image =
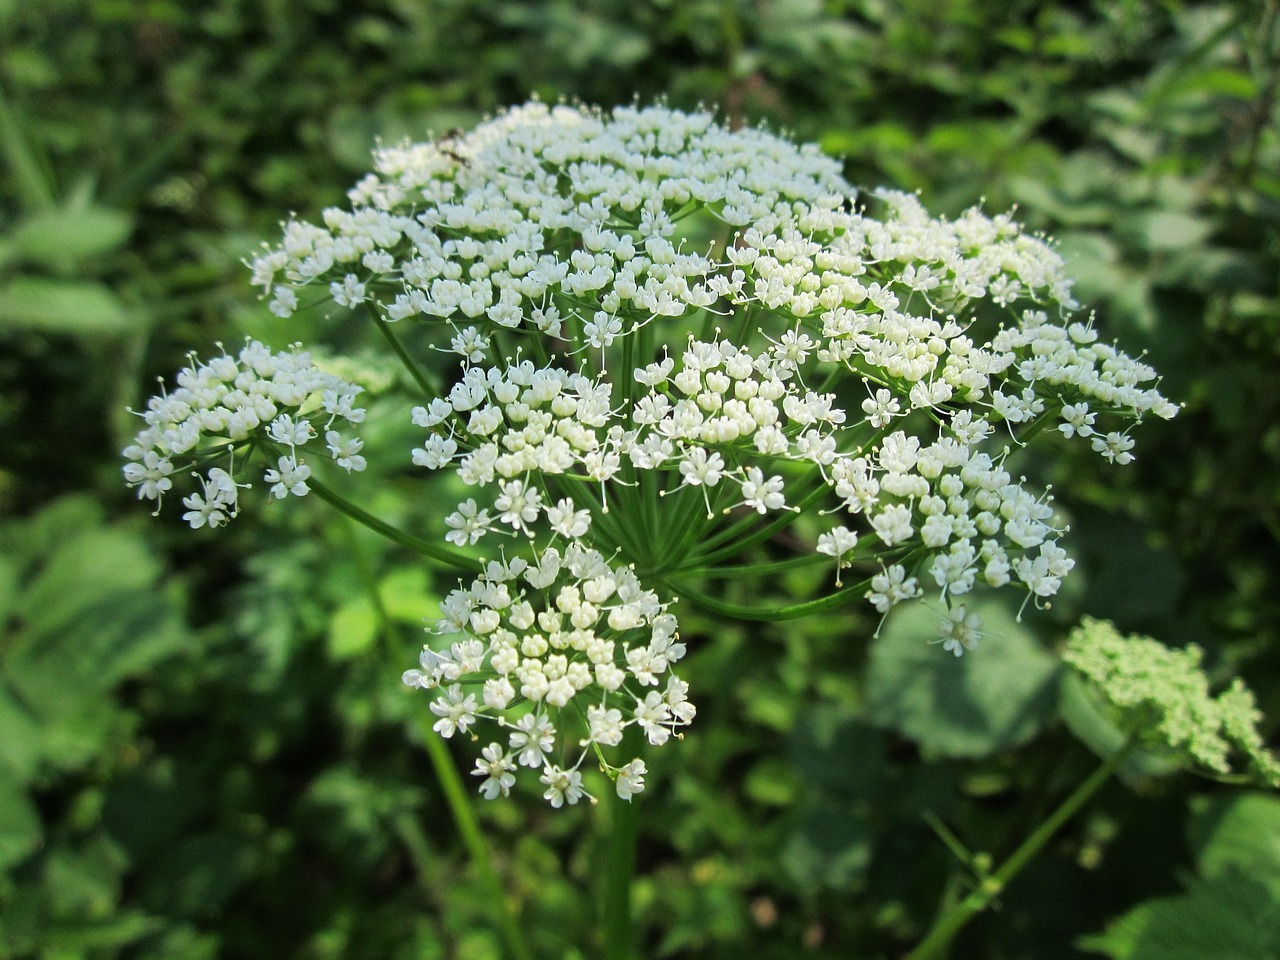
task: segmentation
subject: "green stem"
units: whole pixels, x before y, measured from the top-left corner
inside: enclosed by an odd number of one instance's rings
[[[982,880],[975,891],[955,904],[937,920],[929,933],[904,960],[927,960],[941,956],[951,941],[973,916],[987,908],[1009,883],[1061,828],[1110,778],[1129,755],[1136,743],[1131,740],[1113,754],[1069,795],[1063,802],[1031,835],[1026,838],[998,870]]]
[[[410,356],[400,340],[391,329],[391,322],[375,315],[374,324],[383,335],[402,364],[428,398],[436,398],[439,394],[432,386],[426,376]]]
[[[816,565],[820,563],[832,564],[834,558],[814,552],[779,560],[729,566],[712,566],[696,568],[680,568],[681,575],[693,577],[704,577],[716,579],[726,579],[763,574],[783,572],[793,569]]]
[[[425,748],[456,828],[468,851],[471,863],[485,889],[489,904],[511,956],[517,960],[531,960],[517,918],[507,899],[500,880],[493,866],[493,856],[483,836],[462,779],[446,746],[432,728],[431,714],[423,715],[421,704],[426,702],[419,697],[419,712]],[[348,537],[348,547],[370,599],[384,644],[393,656],[397,652],[392,625],[378,591],[375,572],[350,526],[344,524]],[[410,834],[410,856],[420,858],[425,841],[419,830]]]
[[[624,801],[611,792],[605,801],[609,808],[611,819],[607,841],[602,911],[604,948],[603,957],[607,960],[632,960],[635,956],[631,893],[635,870],[639,812],[638,804],[631,801]],[[639,751],[639,738],[635,735],[636,727],[628,728],[623,750],[628,756]]]
[[[758,516],[748,516],[736,522],[726,529],[702,541],[702,548],[707,551],[690,557],[690,561],[706,567],[737,556],[750,547],[765,541],[794,522],[795,514],[783,510],[777,517],[760,527]],[[803,497],[796,506],[803,511],[819,500],[827,488],[819,485]],[[818,473],[815,467],[804,479]],[[745,532],[754,528],[754,532],[749,535]]]
[[[308,486],[316,495],[352,519],[392,541],[454,568],[469,573],[479,573],[483,568],[481,561],[418,538],[386,523],[342,497],[317,480],[313,474],[308,480]]]
[[[869,580],[847,586],[827,596],[796,604],[778,607],[752,607],[720,600],[669,580],[663,580],[663,585],[675,595],[713,613],[740,620],[773,622],[793,619],[839,607],[861,596],[869,586]]]
[[[525,937],[508,902],[500,880],[493,866],[493,856],[483,836],[460,775],[451,756],[442,740],[430,727],[431,716],[422,719],[424,742],[427,753],[444,795],[456,828],[469,852],[471,863],[476,870],[483,885],[511,957],[517,960],[531,960],[525,944]]]

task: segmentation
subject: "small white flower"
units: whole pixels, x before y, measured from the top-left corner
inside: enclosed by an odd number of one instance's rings
[[[567,804],[574,805],[586,794],[582,787],[582,776],[577,770],[566,770],[554,765],[547,765],[540,779],[547,788],[543,795],[555,809]]]
[[[303,496],[310,492],[306,482],[310,475],[310,467],[297,461],[295,457],[291,455],[278,458],[276,469],[268,469],[264,475],[265,482],[272,484],[271,495],[278,499],[283,499],[290,495]]]
[[[644,778],[647,772],[646,765],[642,759],[636,758],[619,769],[615,785],[618,798],[629,801],[633,796],[642,792],[644,788]]]
[[[930,642],[943,644],[944,650],[960,657],[966,649],[971,650],[975,648],[981,635],[982,619],[976,614],[966,614],[966,606],[960,605],[950,609],[944,617],[940,619],[938,626],[938,638]]]
[[[432,702],[430,706],[431,711],[440,718],[433,726],[433,730],[446,738],[450,738],[458,731],[466,731],[475,721],[477,708],[476,697],[472,694],[464,694],[460,684],[453,684],[446,690],[445,695]]]
[[[344,440],[338,432],[330,430],[326,432],[326,443],[331,454],[338,466],[350,472],[359,472],[364,470],[367,465],[366,459],[358,453],[363,448],[363,440],[354,437]]]
[[[516,768],[509,755],[502,749],[501,745],[495,742],[490,744],[481,751],[482,759],[476,760],[476,768],[473,772],[474,776],[486,777],[479,787],[479,791],[487,800],[492,800],[499,796],[507,797],[515,781],[514,772]]]

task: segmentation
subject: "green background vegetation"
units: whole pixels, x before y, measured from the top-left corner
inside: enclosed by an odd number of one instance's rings
[[[996,607],[994,637],[960,663],[924,646],[909,614],[892,620],[877,641],[869,609],[781,625],[738,625],[681,609],[699,718],[685,742],[654,752],[640,816],[637,940],[645,957],[900,957],[971,877],[930,827],[925,812],[976,848],[1002,857],[1098,762],[1088,749],[1090,716],[1063,686],[1054,650],[1085,613],[1175,644],[1202,643],[1214,676],[1245,675],[1275,729],[1280,717],[1280,126],[1276,104],[1280,49],[1275,1],[791,0],[593,3],[442,0],[0,0],[0,958],[488,958],[502,955],[481,881],[469,867],[421,747],[424,701],[398,684],[451,577],[369,538],[312,501],[268,510],[213,535],[185,530],[175,509],[154,521],[121,485],[119,454],[136,422],[127,412],[192,349],[254,333],[281,347],[296,338],[359,354],[367,331],[337,315],[280,325],[254,298],[241,262],[292,211],[314,218],[366,170],[372,142],[441,133],[532,95],[609,104],[666,96],[675,107],[717,103],[731,116],[783,127],[844,157],[851,181],[918,189],[935,212],[1007,208],[1055,238],[1101,326],[1131,352],[1146,351],[1184,415],[1138,429],[1137,463],[1120,470],[1064,448],[1021,469],[1054,487],[1079,565],[1056,604],[1019,625]],[[1280,958],[1280,806],[1273,798],[1165,773],[1152,761],[1132,764],[957,942],[954,956],[1040,960],[1098,954],[1144,960]],[[529,798],[480,809],[531,949],[539,957],[595,956],[599,948],[599,864],[607,852],[604,810],[553,812]],[[367,478],[373,508],[438,535],[445,492],[389,463]],[[768,586],[780,594],[813,588],[800,577]],[[404,424],[370,425],[393,444]]]

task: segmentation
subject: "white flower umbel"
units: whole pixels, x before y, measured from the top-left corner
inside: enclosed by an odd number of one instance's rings
[[[832,159],[761,129],[729,130],[708,113],[635,106],[603,111],[535,102],[508,111],[465,135],[377,150],[373,171],[317,224],[289,220],[281,243],[253,261],[254,280],[279,316],[326,298],[373,316],[424,394],[406,415],[423,433],[406,462],[456,475],[466,493],[441,511],[448,548],[503,557],[445,599],[435,637],[404,681],[431,690],[437,731],[448,737],[488,722],[504,732],[485,749],[475,771],[485,797],[504,796],[524,775],[556,807],[587,797],[580,765],[593,754],[625,799],[643,789],[645,768],[627,744],[663,745],[694,717],[685,684],[669,671],[682,654],[672,604],[682,597],[729,616],[782,619],[865,598],[878,612],[923,596],[942,600],[941,644],[956,655],[973,647],[981,631],[964,606],[971,591],[1009,586],[1038,603],[1054,594],[1071,567],[1049,497],[1012,473],[1011,453],[1029,442],[1085,442],[1114,465],[1131,461],[1135,421],[1177,412],[1155,387],[1155,371],[1101,340],[1091,318],[1078,319],[1060,256],[1009,218],[972,209],[955,219],[931,218],[915,196],[885,189],[860,197]],[[299,450],[313,434],[324,437],[340,468],[357,472],[371,453],[325,422],[308,427],[305,414],[236,404],[207,423],[181,407],[163,414],[173,442],[150,437],[133,449],[126,477],[147,498],[170,490],[173,457],[211,431],[234,443],[273,422],[272,492],[306,490]],[[704,589],[707,578],[740,579],[813,561],[834,563],[831,591],[786,607],[752,608]],[[235,514],[234,491],[215,484],[189,502],[193,522],[214,525]],[[357,422],[350,396],[323,389],[323,411]],[[412,323],[426,328],[430,365],[397,332]]]
[[[675,620],[653,591],[644,589],[629,566],[611,566],[600,553],[571,540],[562,551],[551,545],[535,552],[533,564],[520,559],[490,563],[471,585],[451,592],[442,604],[443,617],[434,628],[444,641],[424,648],[419,668],[404,672],[404,683],[436,692],[430,709],[439,719],[434,730],[447,738],[484,718],[508,730],[509,746],[519,765],[541,770],[541,779],[563,802],[576,803],[571,791],[560,789],[593,751],[618,781],[620,795],[641,792],[643,767],[606,763],[598,748],[619,746],[626,728],[637,724],[652,745],[664,743],[696,714],[684,695],[688,687],[669,670],[686,652],[674,636]],[[497,758],[488,758],[483,770],[496,769]],[[479,696],[463,696],[464,688],[479,690]]]
[[[197,465],[208,468],[205,476],[195,473],[202,489],[183,498],[184,518],[193,528],[220,526],[238,515],[238,490],[249,485],[235,478],[244,471],[247,458],[235,459],[236,450],[250,451],[254,446],[288,452],[267,455],[270,465],[263,476],[273,498],[307,495],[310,470],[299,451],[324,430],[332,457],[347,471],[364,469],[359,438],[344,439],[328,427],[340,418],[354,424],[362,421],[364,411],[352,404],[362,388],[316,368],[308,352],[297,349],[276,353],[250,339],[234,358],[226,353],[200,364],[193,355],[189,366],[178,374],[176,388],[152,398],[141,415],[146,424],[126,451],[125,482],[137,489],[139,498],[160,501],[173,486],[170,475],[181,468]],[[216,461],[226,466],[207,466]]]

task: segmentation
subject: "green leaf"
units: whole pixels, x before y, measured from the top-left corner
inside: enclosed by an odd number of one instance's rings
[[[373,606],[368,597],[360,596],[339,608],[330,619],[328,638],[328,650],[331,658],[341,660],[359,656],[372,648],[378,636],[378,619]]]
[[[0,556],[0,633],[2,633],[13,611],[18,591],[18,577],[19,571],[18,564],[14,558],[6,556]]]
[[[1145,901],[1111,924],[1105,933],[1082,939],[1077,946],[1111,956],[1115,960],[1275,960],[1280,957],[1280,904],[1264,886],[1234,872],[1211,880],[1195,879],[1188,885],[1186,894]]]
[[[1210,879],[1227,876],[1235,870],[1266,886],[1280,903],[1280,797],[1258,792],[1249,792],[1214,798],[1194,814],[1188,825],[1189,840],[1196,853],[1200,874]]]
[[[983,618],[985,635],[977,649],[958,659],[929,641],[936,639],[939,614],[920,603],[897,611],[887,621],[880,638],[872,647],[867,685],[868,717],[876,725],[894,728],[928,750],[952,757],[982,757],[1029,740],[1056,710],[1056,663],[1002,605],[990,601],[969,606]]]
[[[124,244],[132,230],[132,217],[122,212],[95,206],[82,210],[59,209],[41,213],[17,225],[10,238],[15,256],[28,262],[51,265],[107,253]]]
[[[41,752],[41,732],[36,718],[11,696],[4,683],[0,680],[0,731],[4,731],[0,738],[0,779],[12,778],[17,784],[28,784],[38,768]]]
[[[394,568],[379,583],[378,590],[380,599],[387,616],[393,620],[422,627],[429,618],[437,618],[439,598],[429,589],[427,571],[420,566]]]
[[[0,330],[7,326],[33,329],[47,333],[77,336],[113,336],[131,332],[142,326],[143,320],[140,314],[130,312],[113,292],[101,284],[83,281],[67,281],[28,276],[18,276],[0,289]]]
[[[837,891],[848,890],[861,879],[871,859],[874,834],[869,817],[833,806],[817,806],[801,815],[793,831],[784,844],[780,857],[781,866],[800,889],[809,892],[824,888]]]
[[[120,595],[150,588],[158,578],[160,567],[147,545],[137,535],[120,529],[88,529],[59,547],[21,596],[16,609],[28,634],[41,638],[48,638],[65,631],[84,618],[91,609],[116,602]]]
[[[1132,243],[1153,253],[1164,253],[1198,246],[1212,233],[1214,226],[1212,222],[1200,217],[1173,210],[1158,210],[1141,213],[1118,224],[1117,230]]]
[[[39,847],[43,836],[40,818],[25,790],[12,777],[0,776],[0,870],[6,869],[20,862]]]
[[[265,854],[261,845],[240,834],[222,830],[191,836],[164,851],[154,862],[143,883],[140,896],[146,906],[158,913],[173,913],[183,916],[198,916],[218,909],[232,893],[254,873]]]

